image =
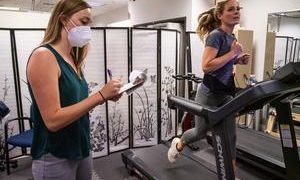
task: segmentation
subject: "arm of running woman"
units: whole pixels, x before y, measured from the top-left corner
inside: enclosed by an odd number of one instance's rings
[[[243,65],[249,64],[248,63],[250,59],[251,55],[247,53],[245,53],[241,54],[239,57],[238,55],[237,62],[235,63]]]

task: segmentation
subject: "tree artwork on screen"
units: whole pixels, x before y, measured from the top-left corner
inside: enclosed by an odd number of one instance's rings
[[[150,139],[155,137],[156,130],[154,128],[154,114],[156,113],[154,108],[153,107],[153,103],[150,102],[148,96],[148,94],[145,88],[143,86],[142,88],[144,95],[145,98],[143,98],[140,92],[135,92],[136,96],[137,94],[138,99],[142,105],[142,107],[141,109],[133,108],[138,120],[138,124],[134,125],[133,130],[135,131],[132,133],[136,134],[139,139],[139,140],[150,141],[152,140]]]
[[[172,133],[173,128],[172,119],[173,119],[172,114],[168,106],[167,100],[162,98],[161,101],[161,125],[166,127],[165,132],[161,134],[166,138]],[[172,78],[173,73],[174,75],[175,70],[168,66],[164,66],[164,68],[166,76],[162,80],[161,82],[162,86],[161,88],[162,94],[168,95],[167,96],[171,94],[175,95],[175,82],[174,78]]]
[[[113,109],[109,112],[111,112],[108,116],[110,129],[109,134],[110,134],[109,137],[110,143],[111,143],[115,146],[117,146],[119,144],[120,144],[129,138],[129,135],[128,128],[125,127],[125,122],[123,121],[123,117],[121,112],[120,109],[117,108],[118,102],[114,102],[114,105],[110,108]]]
[[[106,134],[106,130],[104,122],[102,119],[101,115],[97,114],[95,118],[95,121],[92,121],[90,125],[91,131],[91,141],[92,149],[94,152],[98,152],[103,150],[105,148],[104,145],[106,144],[107,140]],[[89,94],[92,93],[93,89],[94,88],[99,84],[95,82],[89,82],[88,85],[88,90]],[[89,113],[90,119],[91,117],[92,112],[93,114],[94,109],[92,109]]]

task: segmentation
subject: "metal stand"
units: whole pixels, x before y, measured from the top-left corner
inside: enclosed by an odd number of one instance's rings
[[[210,110],[193,101],[185,99],[181,97],[172,96],[168,96],[168,104],[169,108],[176,108],[181,109],[196,115],[202,116],[207,119],[209,124],[212,128],[211,127],[212,134],[212,138],[214,149],[216,160],[217,172],[219,180],[234,180],[235,178],[232,160],[231,150],[228,136],[227,124],[230,116],[227,116],[225,120],[221,118],[214,121],[216,119],[210,119],[206,116]],[[220,115],[216,117],[221,117]]]
[[[231,149],[228,136],[226,123],[231,123],[227,120],[225,120],[213,127],[212,130],[213,143],[216,160],[218,179],[227,180],[234,180],[235,176],[232,161],[232,157],[230,149]]]
[[[280,136],[284,160],[288,179],[299,179],[300,175],[299,166],[300,168],[300,163],[297,144],[296,139],[293,121],[292,116],[290,103],[287,101],[283,100],[281,101],[279,100],[273,103],[273,104],[276,109],[277,115],[277,119],[279,124]]]

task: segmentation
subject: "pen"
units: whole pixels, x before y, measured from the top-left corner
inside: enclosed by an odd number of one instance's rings
[[[110,80],[112,80],[112,71],[109,69],[107,69],[107,72],[109,76]]]

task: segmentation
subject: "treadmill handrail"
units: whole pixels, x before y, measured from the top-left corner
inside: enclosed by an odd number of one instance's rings
[[[177,96],[173,95],[168,95],[168,107],[172,109],[178,108],[179,109],[192,113],[192,114],[204,117],[207,117],[208,112],[214,112],[215,107],[212,107],[204,106],[194,101]]]
[[[242,92],[237,96],[227,103],[218,108],[214,113],[217,113],[215,114],[208,114],[210,118],[218,120],[218,118],[225,117],[232,115],[232,113],[237,113],[242,111],[245,109],[249,109],[253,110],[252,106],[259,102],[262,108],[262,106],[275,100],[282,99],[280,98],[286,97],[287,94],[299,93],[300,91],[300,83],[296,83],[292,85],[283,83],[281,81],[277,80],[269,80],[271,81],[266,81],[258,84]],[[263,100],[265,101],[260,101]]]
[[[279,99],[284,97],[288,94],[299,93],[300,91],[300,82],[296,82],[291,84],[284,83],[279,80],[270,80],[259,83],[252,87],[246,89],[240,93],[230,101],[223,105],[219,107],[205,107],[197,102],[180,97],[172,95],[168,95],[168,106],[173,109],[176,107],[182,110],[187,111],[195,115],[201,116],[206,118],[211,127],[227,117],[231,116],[245,110],[249,109],[253,110],[251,106],[255,105],[257,103],[262,106],[263,105]],[[262,107],[258,106],[257,109]]]
[[[295,63],[290,63],[283,67],[273,76],[271,80],[261,82],[257,84],[252,87],[248,88],[241,92],[235,97],[230,101],[223,105],[219,107],[205,107],[201,105],[194,101],[188,100],[184,98],[175,96],[168,96],[168,106],[172,108],[175,106],[183,110],[188,111],[195,115],[206,117],[211,127],[227,117],[234,115],[240,112],[244,112],[248,110],[253,110],[261,108],[265,104],[284,99],[289,95],[296,94],[300,93],[300,62]]]

